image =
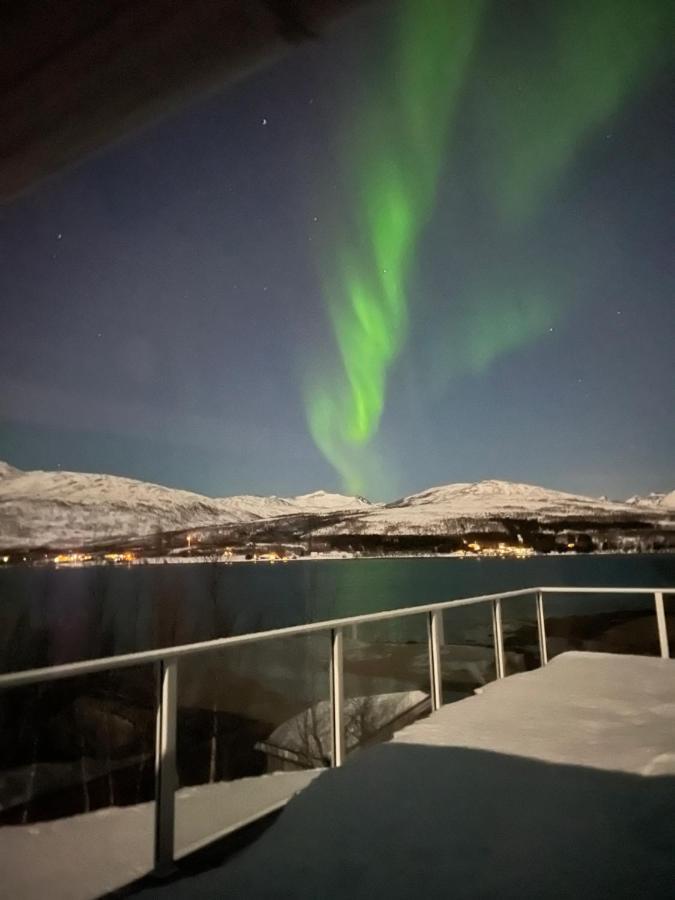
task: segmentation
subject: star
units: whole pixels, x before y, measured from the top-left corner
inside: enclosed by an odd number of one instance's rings
[[[261,121],[262,126],[266,126],[268,123],[268,121],[266,117],[263,117]]]
[[[57,240],[61,240],[62,238],[62,233],[57,233]]]

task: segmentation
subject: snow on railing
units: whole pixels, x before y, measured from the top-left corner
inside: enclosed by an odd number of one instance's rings
[[[176,741],[178,662],[180,658],[263,641],[327,631],[330,642],[330,697],[332,730],[331,766],[341,766],[345,757],[343,662],[343,628],[361,624],[426,614],[427,620],[427,635],[431,709],[436,710],[443,704],[441,654],[444,610],[479,604],[491,604],[496,675],[500,679],[505,677],[505,663],[501,600],[525,596],[535,596],[537,629],[541,666],[548,662],[544,600],[545,594],[652,594],[654,600],[660,657],[670,658],[663,594],[675,594],[675,588],[566,587],[537,587],[365,614],[195,643],[8,673],[0,675],[0,690],[151,663],[156,664],[158,685],[155,760],[156,793],[155,809],[154,871],[160,874],[174,868],[175,795],[177,783],[176,764]]]

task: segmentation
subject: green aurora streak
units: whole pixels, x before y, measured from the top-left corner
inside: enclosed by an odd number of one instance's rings
[[[544,13],[538,23],[538,39],[525,44],[501,41],[481,66],[487,88],[481,98],[482,115],[487,126],[483,138],[486,178],[498,211],[504,219],[520,223],[535,213],[574,159],[581,146],[619,112],[628,99],[642,87],[647,77],[668,59],[673,22],[671,5],[661,0],[560,0],[542,5]]]
[[[373,86],[373,96],[360,108],[351,148],[343,153],[346,171],[355,173],[353,188],[354,203],[329,272],[324,275],[324,292],[343,370],[313,378],[305,392],[309,428],[318,447],[341,474],[348,490],[361,491],[363,480],[358,450],[372,439],[379,426],[385,400],[387,374],[405,339],[409,313],[405,287],[416,243],[431,212],[443,162],[446,132],[462,85],[465,69],[473,46],[483,4],[478,0],[407,0],[400,6],[393,49],[381,82]]]
[[[492,53],[486,62],[474,51],[486,4],[480,0],[402,0],[393,36],[378,78],[370,80],[360,102],[353,103],[348,143],[338,149],[339,168],[344,174],[345,213],[322,263],[322,285],[338,355],[333,368],[322,362],[304,382],[308,425],[316,445],[340,473],[346,489],[360,493],[378,463],[368,457],[383,414],[389,372],[404,345],[412,313],[406,291],[417,244],[433,211],[442,171],[449,172],[446,145],[470,63],[487,94],[478,113],[483,173],[495,211],[495,221],[517,229],[533,219],[573,159],[578,146],[611,116],[652,70],[662,42],[668,7],[660,0],[564,0],[544,5],[541,40],[529,54],[516,45]],[[562,306],[548,286],[534,284],[526,271],[489,291],[481,277],[445,310],[445,353],[433,342],[429,373],[439,387],[462,374],[481,374],[499,357],[542,335],[561,316]]]

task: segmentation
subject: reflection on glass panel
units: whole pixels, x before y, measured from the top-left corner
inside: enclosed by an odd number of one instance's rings
[[[82,859],[83,879],[94,895],[120,886],[152,868],[153,846],[155,729],[156,725],[156,683],[154,667],[150,665],[13,688],[0,691],[0,842],[12,849],[4,879],[22,896],[48,896],[50,879],[62,871],[64,854]],[[99,871],[93,862],[112,841],[106,859],[110,864]]]
[[[664,609],[666,620],[666,628],[668,639],[670,658],[675,657],[675,594],[663,594],[664,604]]]
[[[505,676],[531,670],[539,667],[541,663],[536,614],[536,594],[507,598],[501,601],[502,626],[504,638],[505,660]]]
[[[366,745],[387,740],[397,730],[430,711],[427,615],[423,614],[351,626],[344,632],[344,695],[345,748],[347,753]]]
[[[544,598],[548,653],[550,658],[568,650],[596,651],[648,655],[659,655],[659,646],[653,594],[546,594]]]
[[[178,669],[177,764],[179,789],[176,798],[176,849],[178,854],[257,815],[289,796],[307,783],[307,773],[329,765],[332,742],[329,696],[329,635],[325,632],[251,643],[180,659]],[[259,777],[275,773],[275,779]]]
[[[153,667],[146,666],[93,674],[81,677],[0,691],[0,731],[4,737],[0,745],[0,822],[25,824],[88,812],[108,806],[124,806],[152,799],[154,794],[155,682]]]
[[[495,679],[495,661],[492,634],[492,616],[490,603],[450,607],[443,611],[443,624],[441,646],[442,689],[444,704],[470,696],[479,688]]]

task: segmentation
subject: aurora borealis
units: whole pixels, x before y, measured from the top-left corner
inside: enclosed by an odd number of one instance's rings
[[[325,252],[327,270],[323,282],[342,369],[318,373],[307,391],[308,422],[316,444],[341,473],[347,489],[355,493],[364,490],[360,462],[353,449],[365,446],[377,431],[385,401],[388,372],[405,340],[410,313],[406,285],[417,242],[432,208],[443,163],[443,150],[481,14],[482,2],[463,0],[450,4],[434,0],[401,4],[395,19],[395,33],[383,72],[368,87],[367,96],[357,116],[353,144],[342,147],[346,173],[353,174],[354,183],[336,242]]]
[[[19,467],[111,472],[219,495],[246,493],[289,495],[325,487],[387,500],[433,484],[496,477],[615,497],[674,487],[673,268],[668,222],[673,217],[667,191],[674,153],[668,35],[673,16],[664,0],[505,0],[393,0],[373,3],[325,36],[294,46],[284,58],[187,110],[124,141],[0,209],[1,279],[6,308],[0,329],[0,457]]]
[[[495,200],[496,211],[507,221],[520,222],[535,213],[573,163],[584,141],[599,137],[626,103],[637,98],[649,77],[667,62],[674,17],[666,4],[658,0],[636,3],[629,0],[563,0],[556,4],[544,4],[534,12],[533,30],[536,40],[518,42],[518,53],[504,43],[480,63],[485,67],[489,88],[481,95],[481,109],[485,119],[485,175]]]
[[[314,372],[306,390],[308,423],[316,444],[340,473],[347,491],[362,492],[368,444],[377,432],[387,396],[388,373],[404,345],[415,304],[408,292],[409,271],[439,191],[440,178],[461,179],[461,170],[452,164],[453,129],[459,128],[457,109],[464,84],[481,65],[489,72],[479,110],[483,132],[485,180],[490,184],[495,220],[515,228],[533,216],[574,158],[577,147],[592,130],[602,125],[659,62],[664,44],[664,4],[570,0],[548,7],[548,19],[535,25],[547,29],[549,39],[536,44],[536,52],[480,54],[477,45],[486,3],[468,0],[402,0],[388,28],[390,35],[377,67],[364,65],[367,76],[356,104],[350,97],[347,136],[338,138],[341,169],[346,179],[341,220],[325,253],[323,288],[339,359],[332,369]],[[471,285],[460,316],[455,302],[443,347],[435,344],[427,391],[464,372],[483,372],[493,360],[550,330],[561,314],[554,287],[517,281],[482,290]]]

